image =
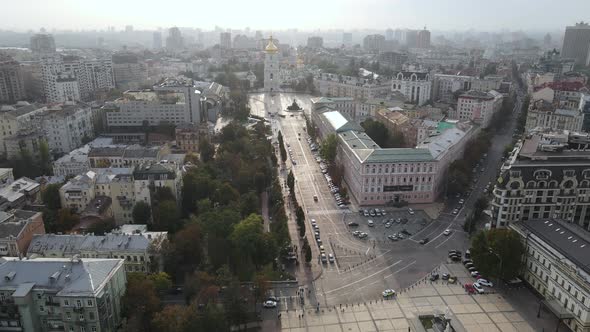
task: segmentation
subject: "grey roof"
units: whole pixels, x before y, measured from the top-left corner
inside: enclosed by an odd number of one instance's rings
[[[119,147],[94,147],[96,148],[91,148],[89,153],[88,156],[91,157],[111,157],[113,156],[118,157],[123,156],[124,150],[123,148]]]
[[[112,274],[124,264],[122,259],[83,259],[79,260],[58,258],[59,259],[43,258],[21,260],[17,259],[8,260],[0,265],[0,290],[16,290],[13,296],[26,296],[31,289],[53,290],[57,291],[57,296],[96,296],[102,289]]]
[[[158,147],[149,148],[147,147],[131,146],[124,150],[123,157],[126,158],[139,158],[137,159],[144,158],[157,158],[160,151]]]
[[[44,107],[43,105],[34,103],[32,104],[27,103],[20,106],[18,105],[20,104],[15,105],[3,106],[0,109],[0,113],[6,113],[11,115],[15,117],[21,116],[38,110]]]
[[[60,235],[52,234],[34,235],[28,249],[29,254],[49,255],[53,252],[57,252],[62,256],[71,256],[84,251],[108,252],[113,251],[147,251],[150,242],[144,237],[140,235],[111,234],[113,233],[102,236],[92,235]]]
[[[338,111],[328,111],[320,114],[320,116],[325,118],[332,127],[335,132],[340,132],[352,130],[362,131],[363,129],[361,126],[354,122],[349,119],[340,112]]]
[[[573,225],[566,225],[560,221],[552,220],[527,220],[520,223],[529,231],[555,249],[586,272],[590,274],[590,243],[586,237],[579,234],[586,234],[586,231]]]

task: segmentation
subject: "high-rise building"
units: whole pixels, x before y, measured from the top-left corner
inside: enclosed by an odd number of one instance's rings
[[[563,58],[570,58],[574,59],[576,64],[588,64],[590,59],[589,57],[590,41],[590,24],[583,22],[574,24],[574,26],[567,26],[566,28],[562,50],[561,54]]]
[[[344,32],[342,38],[342,43],[347,46],[353,45],[352,44],[352,33],[346,32]]]
[[[363,47],[365,51],[370,52],[377,53],[383,50],[384,49],[385,41],[385,36],[378,34],[375,34],[371,35],[367,35],[363,40]]]
[[[178,27],[173,27],[169,29],[169,34],[167,38],[166,39],[166,47],[168,50],[175,51],[179,51],[183,49],[184,47],[184,41],[182,35]]]
[[[431,39],[431,35],[429,30],[426,29],[426,26],[424,29],[417,32],[417,43],[416,47],[419,48],[425,49],[430,48]]]
[[[157,50],[162,48],[162,36],[161,32],[157,31],[156,31],[154,32],[153,33],[153,49],[155,49]]]
[[[11,57],[6,55],[0,54],[0,102],[13,103],[20,100],[24,100],[26,96],[23,77],[21,68],[18,62]]]
[[[386,30],[385,34],[386,40],[394,40],[394,31],[390,28]]]
[[[418,31],[416,30],[406,30],[405,32],[405,36],[404,40],[407,47],[410,48],[416,48],[418,45]]]
[[[226,49],[231,49],[232,45],[231,40],[231,32],[221,32],[220,35],[220,39],[219,44],[221,48]]]
[[[308,37],[307,42],[307,47],[310,48],[314,49],[318,49],[323,47],[323,38],[318,36],[311,36],[313,37]]]
[[[147,82],[148,78],[147,66],[146,65],[139,56],[133,53],[125,52],[117,53],[112,56],[114,78],[116,87],[121,90],[138,89],[143,84]]]
[[[272,36],[271,36],[268,44],[265,48],[264,78],[264,91],[273,93],[274,92],[278,92],[280,89],[280,79],[279,75],[280,63],[279,59],[280,55],[278,54],[279,50],[277,46],[274,44]]]
[[[52,35],[48,34],[36,34],[30,37],[30,48],[33,54],[38,55],[43,55],[52,54],[56,53],[56,48],[54,39]]]
[[[83,145],[84,141],[94,138],[94,131],[92,119],[92,111],[89,105],[81,104],[73,104],[68,104],[52,106],[42,115],[42,127],[44,131],[46,140],[51,151],[55,153],[67,153]]]

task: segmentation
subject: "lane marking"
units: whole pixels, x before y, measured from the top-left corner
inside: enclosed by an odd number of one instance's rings
[[[448,236],[447,239],[446,239],[438,245],[436,246],[435,247],[435,248],[439,248],[441,246],[451,238],[455,233],[455,231],[453,231],[453,233]]]
[[[361,279],[355,281],[343,286],[324,292],[325,294],[329,294],[337,291],[351,286],[358,283],[370,278],[394,266],[402,262],[404,260],[398,260],[398,261],[387,267],[372,274]]]
[[[407,265],[400,269],[385,277],[383,278],[388,278],[402,271],[412,265],[416,263],[416,260],[413,261]]]

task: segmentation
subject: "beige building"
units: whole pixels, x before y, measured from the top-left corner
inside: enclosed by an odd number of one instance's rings
[[[553,130],[567,130],[575,132],[580,132],[583,127],[584,114],[579,109],[558,109],[553,104],[541,99],[539,100],[531,101],[527,115],[525,129],[528,131],[538,128],[545,128]]]
[[[124,271],[122,259],[81,259],[77,257],[72,259],[56,258],[42,258],[22,260],[13,258],[0,264],[0,300],[4,309],[0,313],[0,329],[6,331],[31,331],[48,332],[55,331],[116,332],[122,322],[121,311],[121,301],[126,289],[126,275]]]
[[[13,105],[5,105],[0,107],[0,148],[3,153],[6,153],[5,140],[7,138],[16,135],[20,130],[37,126],[40,126],[37,116],[45,112],[47,108],[43,105],[37,104],[30,104],[27,102],[19,102]]]
[[[314,83],[318,88],[319,92],[324,96],[331,97],[351,97],[355,99],[365,100],[385,95],[391,90],[391,82],[379,77],[376,79],[361,78],[341,75],[328,73],[322,73],[319,77],[315,78]]]
[[[489,126],[494,115],[496,113],[501,109],[503,99],[503,95],[493,90],[489,92],[482,92],[474,90],[471,90],[460,95],[457,102],[456,111],[448,115],[453,119],[461,121],[471,121],[485,128]]]

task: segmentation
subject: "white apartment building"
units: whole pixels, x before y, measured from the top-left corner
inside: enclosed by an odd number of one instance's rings
[[[493,90],[489,92],[482,92],[471,90],[460,95],[457,101],[457,106],[454,114],[450,114],[450,117],[462,121],[472,121],[480,125],[485,128],[489,125],[495,113],[499,111],[502,105],[503,95]]]
[[[419,105],[421,106],[430,101],[431,95],[432,81],[428,72],[415,72],[403,71],[396,74],[392,81],[392,91],[399,91],[406,97],[408,102]]]
[[[579,109],[558,109],[553,104],[541,99],[533,101],[530,103],[526,121],[525,130],[530,131],[536,128],[545,128],[555,130],[566,130],[574,132],[579,132],[583,129],[584,115]]]
[[[40,117],[37,116],[46,111],[46,106],[38,104],[31,104],[24,102],[19,102],[13,105],[4,105],[0,107],[0,150],[4,155],[6,152],[5,139],[16,134],[21,130],[27,128],[40,127]]]
[[[124,260],[125,271],[130,272],[158,272],[151,270],[150,262],[157,262],[159,258],[157,252],[153,252],[150,248],[150,240],[144,236],[139,234],[127,234],[109,233],[101,236],[88,234],[82,235],[72,234],[62,235],[50,234],[34,235],[27,251],[27,257],[70,258],[77,256],[83,259],[89,258],[116,259],[120,259]]]
[[[353,77],[328,73],[323,73],[314,79],[314,83],[322,96],[333,97],[350,97],[357,99],[364,100],[386,95],[391,91],[391,82],[379,77],[375,79]]]
[[[526,248],[522,271],[525,280],[530,285],[544,298],[539,305],[549,309],[559,320],[559,324],[567,325],[571,331],[582,332],[590,331],[590,267],[590,239],[586,230],[558,219],[537,219],[511,224],[510,227],[520,235]]]
[[[44,57],[41,62],[42,66],[42,74],[45,96],[49,103],[60,103],[68,101],[90,100],[96,91],[102,91],[114,88],[114,79],[111,59],[85,59],[74,56],[63,56],[57,55],[50,57]]]
[[[56,153],[67,153],[83,145],[84,140],[91,140],[94,136],[94,131],[92,119],[92,111],[90,105],[67,103],[61,105],[51,106],[43,115],[42,126],[45,133],[47,142],[51,150]]]
[[[60,331],[115,332],[122,322],[121,312],[122,306],[121,301],[126,289],[126,275],[124,271],[122,259],[85,259],[43,258],[19,260],[15,257],[0,264],[0,300],[7,310],[0,313],[0,328],[7,331],[39,331],[43,332]]]
[[[369,118],[375,117],[379,109],[386,107],[393,107],[402,106],[405,100],[402,95],[400,98],[390,99],[373,98],[364,100],[360,100],[349,97],[324,97],[312,98],[312,111],[316,111],[323,107],[328,107],[339,111],[351,119],[358,123],[360,123]]]
[[[131,53],[117,53],[112,56],[114,78],[116,87],[123,90],[134,89],[139,89],[141,85],[148,81],[148,72],[146,64],[143,61],[138,55]]]

